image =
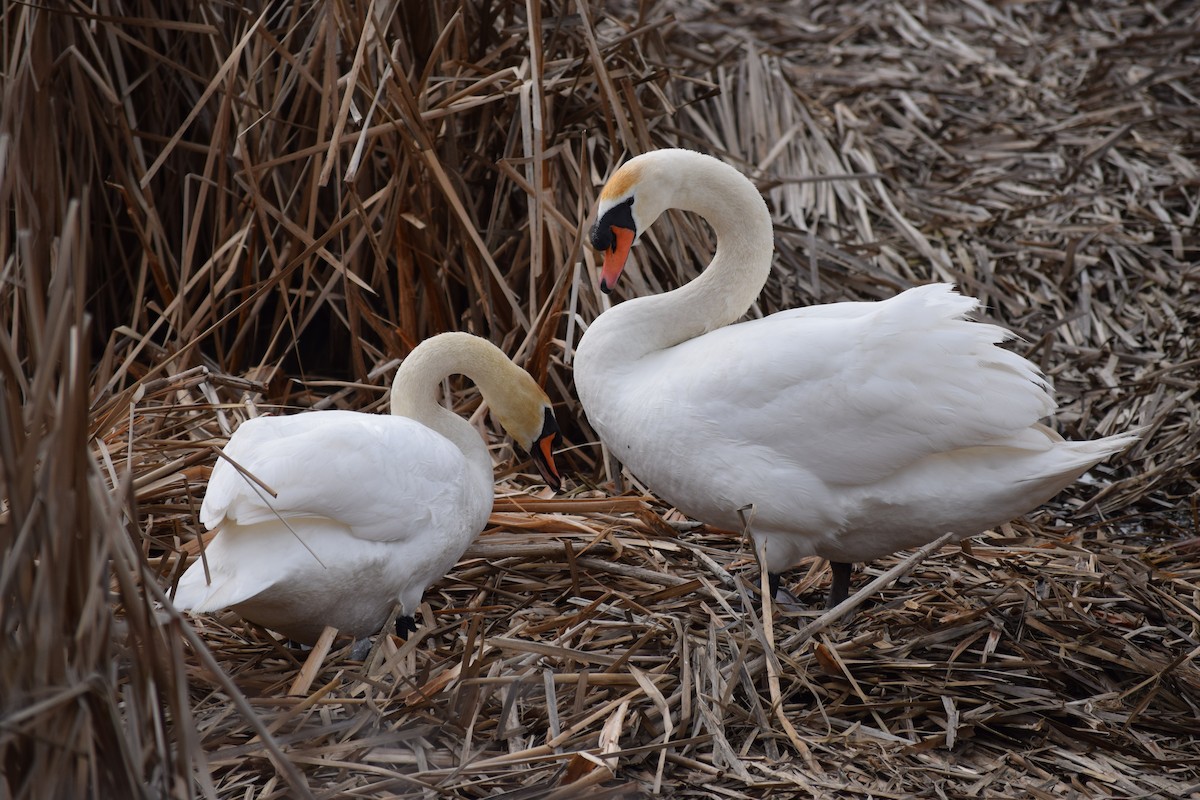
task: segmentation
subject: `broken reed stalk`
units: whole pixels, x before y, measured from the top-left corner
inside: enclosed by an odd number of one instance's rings
[[[948,532],[937,539],[924,545],[905,557],[894,566],[871,581],[845,600],[806,625],[790,638],[789,644],[802,642],[836,622],[848,616],[883,587],[908,573],[932,553],[935,552],[956,536],[953,532]]]

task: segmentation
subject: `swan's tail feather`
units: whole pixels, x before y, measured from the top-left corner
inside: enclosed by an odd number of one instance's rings
[[[196,561],[179,581],[172,602],[179,611],[187,611],[194,614],[203,613],[212,610],[207,602],[208,598],[223,587],[224,583],[218,583],[210,584],[206,582],[204,572],[201,564]]]
[[[1101,460],[1124,450],[1142,438],[1144,431],[1143,427],[1131,431],[1094,440],[1071,441],[1073,449],[1082,456],[1088,456],[1095,459],[1092,463],[1097,463]]]
[[[1064,476],[1069,475],[1078,476],[1107,458],[1124,450],[1139,440],[1145,430],[1140,428],[1132,431],[1095,440],[1063,441],[1054,448],[1059,457],[1043,473],[1029,476],[1028,480],[1035,481],[1058,475]]]
[[[251,598],[267,587],[263,586],[250,586],[235,576],[227,576],[213,575],[211,583],[207,581],[202,561],[196,560],[179,580],[172,602],[177,609],[195,614],[213,612],[234,606]]]

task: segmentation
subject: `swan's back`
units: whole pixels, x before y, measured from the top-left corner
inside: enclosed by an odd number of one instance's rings
[[[346,411],[324,411],[280,417],[261,417],[245,421],[230,440],[214,468],[200,512],[201,522],[211,530],[227,519],[244,525],[291,516],[322,517],[342,521],[360,538],[391,542],[419,534],[422,530],[456,526],[459,514],[480,510],[478,503],[460,506],[461,498],[483,485],[491,496],[489,475],[481,480],[469,470],[463,455],[451,442],[417,421],[403,417]]]
[[[721,527],[740,530],[752,505],[755,532],[787,544],[770,545],[788,565],[809,554],[845,561],[865,560],[924,543],[950,530],[968,536],[1006,521],[1045,501],[1099,460],[1127,446],[1133,435],[1085,443],[1068,442],[1037,423],[1055,409],[1047,382],[1032,363],[997,344],[1012,336],[1002,328],[965,319],[978,302],[938,283],[912,289],[885,301],[812,306],[724,327],[647,356],[580,385],[581,399],[602,439],[638,478],[688,515]]]
[[[940,284],[920,287],[876,303],[840,303],[792,310],[722,328],[645,357],[608,377],[600,388],[604,408],[620,408],[620,423],[609,433],[624,440],[653,435],[664,420],[639,420],[637,409],[648,406],[668,416],[676,405],[687,419],[672,427],[675,435],[701,442],[711,438],[730,447],[764,446],[774,459],[796,463],[828,485],[870,484],[927,455],[1006,440],[1054,410],[1046,382],[1032,363],[994,344],[1010,336],[1002,329],[964,319],[977,303]],[[680,428],[695,424],[711,431],[702,438]],[[602,425],[613,415],[596,413]]]
[[[237,429],[213,471],[201,510],[201,522],[220,533],[208,544],[204,562],[197,560],[179,581],[174,601],[177,607],[197,613],[232,608],[247,619],[302,642],[313,642],[326,623],[358,638],[377,632],[398,600],[411,612],[426,587],[449,569],[486,523],[492,500],[491,476],[472,469],[461,451],[441,435],[409,418],[342,411],[325,411],[286,417],[264,417],[246,421]]]

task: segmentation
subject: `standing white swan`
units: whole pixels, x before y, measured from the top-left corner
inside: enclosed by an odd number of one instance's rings
[[[180,579],[174,598],[175,607],[195,613],[231,608],[246,619],[303,643],[314,643],[327,624],[360,640],[380,630],[398,601],[402,610],[396,627],[401,636],[416,628],[412,616],[426,588],[449,570],[485,526],[493,505],[494,466],[483,439],[470,423],[438,404],[437,389],[449,374],[463,373],[476,383],[499,423],[533,458],[547,484],[557,490],[561,482],[551,451],[560,438],[549,400],[533,379],[488,341],[465,333],[444,333],[422,342],[400,365],[391,390],[391,416],[348,411],[318,411],[283,417],[262,417],[245,421],[230,439],[212,473],[199,516],[206,528],[221,530]]]
[[[587,417],[607,448],[653,491],[686,514],[711,525],[739,531],[747,519],[755,545],[763,551],[773,594],[782,571],[815,554],[833,565],[830,607],[847,597],[851,564],[927,543],[950,531],[963,538],[1003,523],[1043,503],[1099,461],[1134,442],[1134,433],[1085,442],[1067,441],[1037,421],[1055,409],[1046,380],[1031,362],[995,345],[1012,335],[1001,327],[964,320],[979,304],[943,283],[918,287],[881,302],[844,302],[785,311],[732,325],[753,304],[768,276],[773,252],[772,219],[756,187],[732,167],[700,153],[669,148],[635,157],[616,171],[602,190],[590,242],[605,254],[599,288],[608,293],[619,278],[633,242],[669,207],[698,213],[714,228],[718,248],[709,266],[693,281],[665,294],[628,300],[603,313],[586,331],[575,355],[575,384]]]

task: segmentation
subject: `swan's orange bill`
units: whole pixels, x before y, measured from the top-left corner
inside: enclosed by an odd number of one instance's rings
[[[535,445],[536,451],[534,460],[543,478],[553,490],[558,491],[561,487],[561,476],[554,461],[552,449],[558,435],[557,431],[542,438]]]
[[[613,246],[605,252],[600,281],[600,290],[606,293],[610,292],[615,286],[623,270],[633,243],[635,234],[633,230],[615,225],[610,228],[613,235]]]

